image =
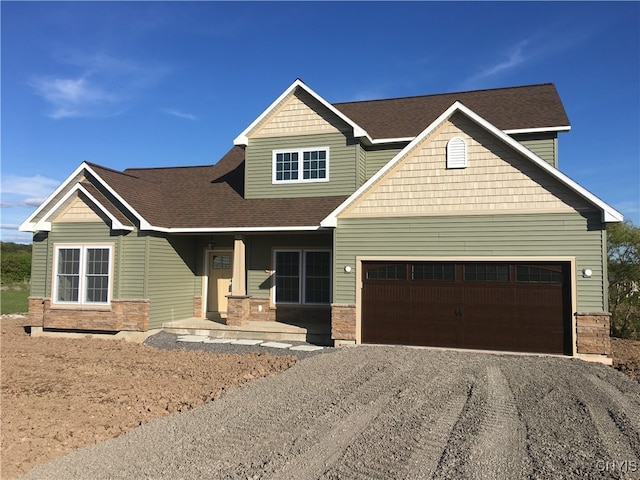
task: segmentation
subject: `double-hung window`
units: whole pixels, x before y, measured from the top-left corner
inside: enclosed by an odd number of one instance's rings
[[[274,299],[275,303],[302,304],[329,304],[331,299],[331,252],[327,250],[276,250],[274,254],[275,258],[275,286]]]
[[[73,245],[57,245],[55,249],[55,280],[54,303],[63,304],[96,305],[108,305],[110,301],[111,288],[112,256],[112,246],[83,245],[79,246]]]
[[[319,182],[329,181],[329,147],[313,147],[298,149],[273,151],[273,166],[272,179],[273,183]]]

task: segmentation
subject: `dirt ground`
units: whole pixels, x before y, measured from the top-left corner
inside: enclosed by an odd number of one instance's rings
[[[32,338],[26,334],[23,327],[25,319],[5,315],[1,321],[1,450],[0,477],[7,479],[20,475],[36,465],[69,452],[119,435],[157,417],[188,410],[217,398],[230,388],[259,377],[275,374],[292,366],[296,360],[294,356],[273,356],[267,353],[240,355],[216,355],[204,352],[177,350],[170,351],[119,341],[94,339]],[[640,342],[612,339],[615,367],[640,382]]]
[[[25,319],[9,315],[1,318],[1,393],[1,449],[0,476],[4,479],[12,478],[28,471],[35,465],[77,449],[117,436],[157,417],[191,409],[219,397],[228,389],[253,379],[274,374],[291,367],[297,359],[292,356],[274,356],[267,353],[240,355],[215,355],[210,353],[178,350],[168,351],[122,341],[97,339],[31,338],[24,330]]]

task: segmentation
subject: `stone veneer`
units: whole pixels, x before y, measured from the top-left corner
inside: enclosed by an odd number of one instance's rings
[[[29,326],[51,329],[81,330],[90,331],[147,331],[149,327],[149,300],[112,300],[110,305],[104,309],[79,306],[70,308],[52,306],[51,298],[29,297]]]
[[[228,296],[228,298],[226,325],[233,325],[238,326],[246,324],[250,319],[250,296]]]
[[[331,336],[333,340],[341,340],[356,341],[356,309],[355,305],[349,304],[332,304],[331,309]]]
[[[249,321],[253,321],[294,323],[301,321],[316,323],[330,322],[331,311],[328,306],[284,305],[280,305],[276,307],[271,306],[269,298],[245,296],[228,296],[229,300],[226,323],[229,325],[242,325]]]
[[[194,318],[203,318],[203,300],[202,296],[194,296]]]
[[[597,354],[611,356],[610,327],[610,314],[601,312],[591,313],[578,312],[576,315],[576,327],[577,349],[577,354]]]

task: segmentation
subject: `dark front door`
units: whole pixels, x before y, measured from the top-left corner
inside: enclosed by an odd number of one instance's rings
[[[570,269],[568,263],[529,262],[525,263],[489,262],[364,262],[363,268],[362,313],[362,342],[368,343],[398,344],[549,353],[571,353]]]

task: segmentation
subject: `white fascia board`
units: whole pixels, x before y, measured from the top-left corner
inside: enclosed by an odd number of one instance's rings
[[[72,174],[67,177],[52,194],[50,194],[36,210],[19,226],[19,231],[23,231],[34,232],[33,228],[34,228],[36,224],[33,220],[36,216],[40,214],[57,195],[66,188],[71,181],[87,166],[84,161],[80,166],[76,168]]]
[[[35,224],[35,231],[51,231],[51,222],[47,221],[50,216],[54,213],[68,200],[78,191],[82,193],[106,216],[111,220],[111,228],[114,230],[122,230],[133,231],[135,228],[123,224],[112,215],[103,205],[80,184],[76,184],[73,188],[68,191],[52,208],[50,208],[46,216],[40,221]]]
[[[395,156],[381,169],[324,219],[320,224],[325,227],[337,227],[337,216],[341,213],[363,193],[371,187],[378,179],[384,175],[402,158],[426,137],[433,132],[438,125],[458,111],[462,113],[533,162],[603,211],[603,222],[623,222],[623,215],[619,212],[535,154],[505,133],[465,106],[457,101],[444,112],[410,143]]]
[[[536,133],[555,132],[565,132],[571,130],[571,126],[556,126],[554,127],[549,127],[527,128],[517,129],[503,130],[504,133],[509,135],[516,134]]]
[[[147,230],[155,229],[130,205],[97,174],[85,161],[50,195],[35,212],[31,214],[25,222],[19,226],[19,231],[28,231],[32,232],[37,231],[38,226],[46,227],[47,222],[33,222],[33,219],[44,210],[48,208],[53,199],[70,184],[77,175],[84,170],[94,176],[103,187],[108,191],[132,213],[140,223],[142,231],[142,225],[148,226]]]
[[[266,117],[290,94],[298,88],[302,88],[319,102],[342,120],[352,127],[356,138],[363,137],[368,138],[371,142],[371,139],[365,130],[363,129],[328,102],[305,84],[300,79],[296,79],[291,86],[284,91],[278,98],[239,135],[234,140],[234,145],[239,146],[248,146],[248,134]]]

